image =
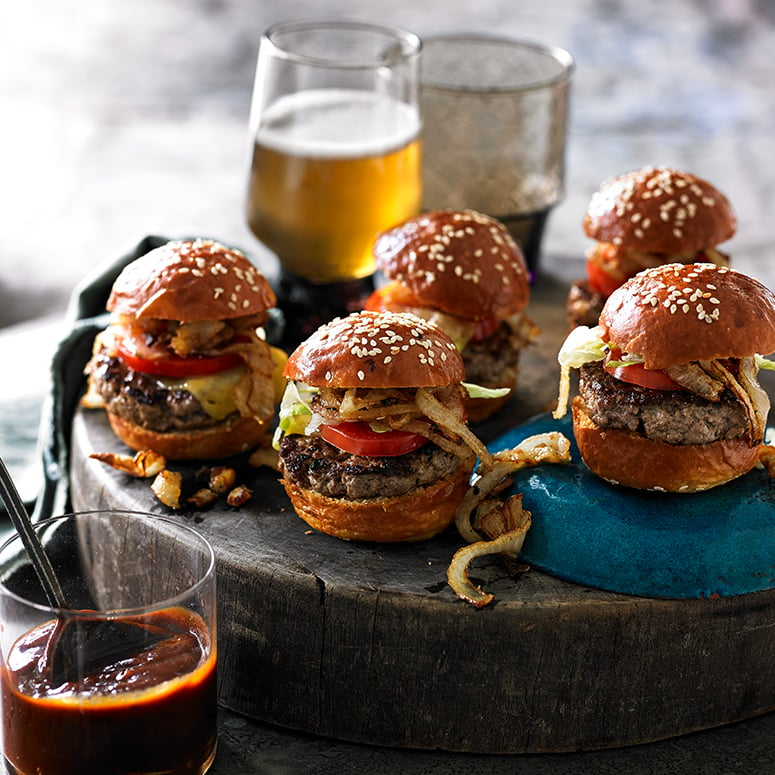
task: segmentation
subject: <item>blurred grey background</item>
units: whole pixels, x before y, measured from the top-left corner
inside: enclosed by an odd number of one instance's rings
[[[730,246],[743,269],[769,246],[761,226],[769,221],[775,174],[770,175],[775,131],[775,91],[772,87],[775,43],[775,4],[765,0],[652,0],[642,3],[608,0],[358,0],[147,0],[87,2],[80,0],[24,0],[4,7],[0,51],[0,105],[2,109],[0,164],[0,326],[62,311],[74,286],[94,267],[147,234],[212,236],[242,247],[270,271],[274,262],[249,233],[243,219],[249,105],[259,36],[270,23],[288,18],[326,14],[397,23],[425,36],[462,30],[497,33],[565,46],[578,62],[573,89],[566,199],[550,218],[545,246],[548,267],[559,261],[580,261],[588,243],[579,225],[591,193],[604,178],[644,164],[674,164],[708,178],[729,195],[740,215],[740,230]]]

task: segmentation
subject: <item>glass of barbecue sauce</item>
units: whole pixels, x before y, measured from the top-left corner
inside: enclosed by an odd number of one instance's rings
[[[157,515],[115,511],[73,513],[36,524],[69,608],[50,608],[18,535],[0,547],[0,678],[4,764],[12,775],[205,774],[213,760],[217,743],[215,555],[205,537],[185,525]]]

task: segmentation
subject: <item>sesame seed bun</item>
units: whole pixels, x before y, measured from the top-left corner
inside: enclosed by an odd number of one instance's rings
[[[450,338],[438,328],[408,313],[374,312],[364,311],[334,320],[318,329],[291,354],[283,372],[286,379],[301,381],[314,387],[414,388],[443,386],[459,383],[465,378],[462,357]]]
[[[573,425],[575,439],[585,465],[596,475],[612,483],[631,488],[678,493],[691,493],[709,489],[726,483],[750,471],[757,462],[761,444],[750,444],[746,437],[728,438],[705,444],[686,445],[672,444],[653,440],[625,430],[600,427],[589,417],[580,398],[576,397],[573,403]]]
[[[228,319],[265,312],[276,304],[275,294],[266,279],[241,252],[209,240],[170,241],[130,263],[115,281],[106,308],[115,314],[139,318],[154,318],[187,322]]]
[[[659,369],[692,361],[745,357],[755,354],[767,355],[775,350],[775,295],[756,279],[728,268],[703,263],[687,264],[676,263],[645,270],[629,280],[610,296],[604,306],[600,319],[604,341],[643,358],[646,368]]]
[[[458,506],[468,490],[472,464],[462,461],[457,470],[449,477],[424,487],[417,487],[402,496],[369,500],[349,500],[329,497],[302,487],[286,478],[282,482],[297,514],[313,528],[339,539],[390,543],[421,541],[440,533],[452,523]]]
[[[421,304],[460,317],[476,320],[492,317],[504,319],[522,310],[529,300],[529,275],[522,252],[502,223],[486,215],[471,210],[430,212],[409,220],[378,236],[373,249],[377,265],[386,277],[401,282]]]
[[[606,181],[592,197],[583,222],[584,231],[589,237],[598,241],[652,253],[672,254],[689,253],[716,246],[732,237],[736,230],[736,218],[727,198],[710,183],[689,173],[677,171],[666,167],[647,167]]]

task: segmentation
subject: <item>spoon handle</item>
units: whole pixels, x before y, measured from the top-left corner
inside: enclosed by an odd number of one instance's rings
[[[0,495],[9,513],[12,522],[18,533],[28,553],[50,605],[59,608],[67,608],[65,598],[53,568],[36,532],[17,489],[3,460],[0,457]]]

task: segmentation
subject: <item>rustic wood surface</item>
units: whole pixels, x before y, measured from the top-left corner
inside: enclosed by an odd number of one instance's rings
[[[478,611],[456,598],[446,583],[446,568],[460,541],[454,530],[418,545],[388,546],[346,543],[312,531],[292,512],[275,472],[237,462],[240,480],[255,490],[253,499],[237,511],[221,505],[206,511],[182,511],[177,518],[196,525],[213,543],[218,558],[220,699],[223,706],[259,720],[343,740],[402,747],[485,753],[551,752],[614,747],[660,739],[751,717],[775,707],[775,676],[771,668],[775,590],[718,600],[663,600],[617,595],[567,583],[533,570],[512,575],[498,558],[477,565],[472,575],[496,595],[496,604]],[[519,394],[503,414],[476,429],[488,441],[552,403],[556,390],[555,354],[565,332],[563,303],[567,285],[545,274],[534,289],[529,312],[544,333],[523,360]],[[113,435],[102,412],[79,412],[75,420],[72,449],[72,496],[76,509],[118,508],[170,513],[155,500],[146,481],[132,480],[88,458],[90,451],[126,451]],[[175,466],[192,479],[198,464]]]

